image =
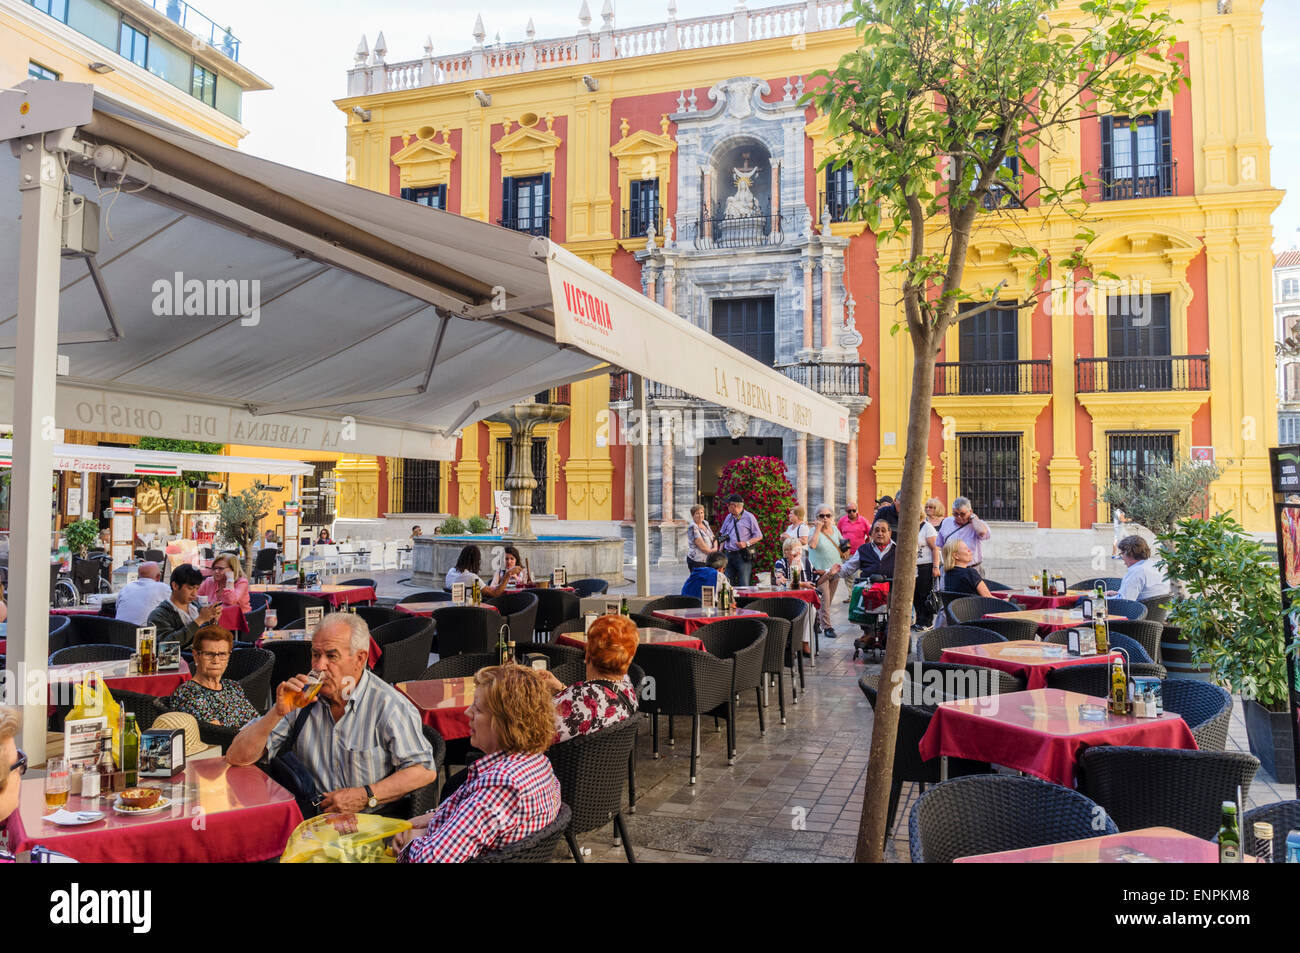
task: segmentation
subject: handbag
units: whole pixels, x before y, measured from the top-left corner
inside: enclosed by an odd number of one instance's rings
[[[305,819],[319,814],[319,802],[323,796],[317,786],[315,778],[297,755],[295,749],[298,738],[312,708],[303,709],[291,728],[285,742],[276,756],[270,759],[266,767],[266,773],[294,796]]]
[[[938,591],[932,588],[924,600],[924,606],[927,611],[933,614],[939,613],[943,608],[943,602]]]

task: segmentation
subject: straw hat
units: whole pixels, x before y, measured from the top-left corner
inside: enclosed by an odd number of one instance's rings
[[[182,712],[167,712],[157,717],[152,726],[154,730],[169,730],[180,729],[184,731],[186,760],[189,760],[216,747],[205,743],[201,740],[198,722],[193,715]]]

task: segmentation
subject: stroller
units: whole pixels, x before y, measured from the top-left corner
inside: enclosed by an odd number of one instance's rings
[[[849,622],[859,624],[863,634],[854,641],[854,659],[868,651],[874,652],[877,662],[882,657],[886,645],[889,620],[889,602],[890,583],[883,575],[872,575],[865,581],[855,584],[851,594],[849,609]]]

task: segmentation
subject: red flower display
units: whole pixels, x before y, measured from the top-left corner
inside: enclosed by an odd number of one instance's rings
[[[755,549],[755,571],[769,571],[781,554],[781,535],[785,528],[789,510],[796,502],[794,491],[786,475],[786,465],[780,458],[755,456],[735,459],[723,467],[715,500],[714,527],[719,529],[727,515],[727,499],[733,492],[744,498],[746,510],[755,516],[763,535],[762,541]]]

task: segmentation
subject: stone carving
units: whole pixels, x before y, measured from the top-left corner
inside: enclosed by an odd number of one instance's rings
[[[728,432],[733,439],[738,439],[744,436],[749,428],[750,416],[737,410],[727,409],[724,413],[724,423]]]
[[[758,201],[752,192],[751,187],[760,170],[750,164],[748,152],[742,154],[742,166],[733,168],[733,182],[736,186],[736,192],[726,200],[724,218],[729,219],[759,216],[761,212]]]
[[[840,347],[845,349],[856,350],[863,342],[863,337],[856,328],[855,315],[856,302],[851,294],[846,298],[844,320],[838,340]]]
[[[671,218],[665,219],[663,238],[663,248],[668,249],[673,247],[674,231],[674,227]]]
[[[646,249],[652,251],[657,248],[655,240],[656,234],[653,222],[648,224],[646,234],[647,240]]]

